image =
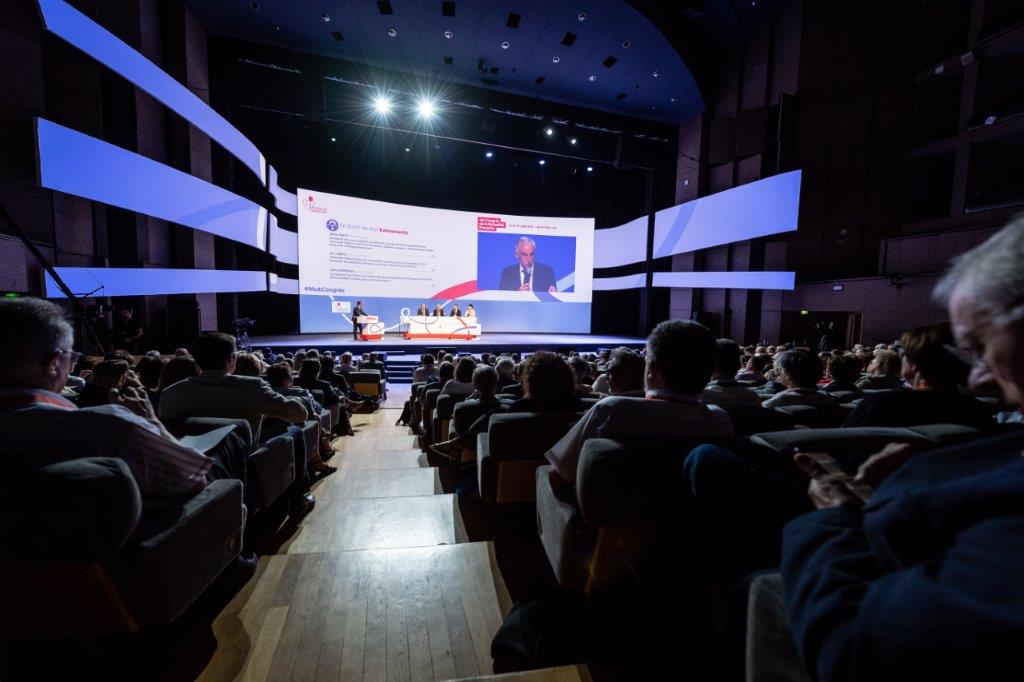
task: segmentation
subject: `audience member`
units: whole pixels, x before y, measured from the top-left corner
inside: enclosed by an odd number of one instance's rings
[[[435,365],[435,358],[431,353],[426,353],[421,356],[421,364],[413,371],[413,383],[425,383],[429,378],[437,376],[437,369]]]
[[[885,392],[866,395],[845,421],[844,426],[913,426],[925,424],[961,424],[982,428],[991,427],[994,422],[992,408],[973,397],[959,394],[959,390],[967,380],[970,367],[950,350],[955,344],[951,326],[946,322],[914,328],[901,337],[901,376],[912,390]]]
[[[758,396],[749,388],[749,384],[741,382],[735,378],[740,371],[740,359],[741,349],[735,341],[724,339],[717,339],[718,355],[717,365],[712,380],[707,385],[701,395],[704,402],[720,406],[724,409],[737,408],[755,408],[760,406],[761,402]]]
[[[620,347],[613,351],[606,367],[606,371],[598,380],[604,379],[604,390],[598,392],[608,395],[612,395],[632,397],[641,397],[645,396],[644,387],[644,359],[640,354],[626,347]],[[597,381],[595,381],[595,391],[597,391]]]
[[[856,386],[856,381],[860,378],[861,362],[854,354],[844,354],[832,357],[829,362],[827,371],[829,382],[820,388],[821,391],[831,394],[840,402],[846,402],[860,398],[863,394],[862,390]]]
[[[884,344],[882,349],[876,349],[867,368],[867,375],[856,382],[857,387],[863,390],[890,390],[901,389],[903,385],[901,374],[901,359],[898,353],[885,349]]]
[[[645,398],[618,396],[604,398],[594,405],[570,431],[545,454],[560,485],[575,485],[579,453],[587,438],[638,435],[655,438],[713,438],[733,435],[729,415],[719,407],[703,405],[699,397],[716,368],[718,348],[714,338],[706,328],[694,322],[673,320],[659,323],[647,340],[645,372]]]
[[[229,335],[216,332],[202,335],[193,347],[193,355],[203,374],[176,383],[163,390],[160,400],[160,416],[165,419],[182,421],[190,417],[240,418],[249,422],[255,443],[260,442],[260,426],[264,417],[269,416],[291,423],[303,423],[307,417],[306,409],[300,401],[282,396],[274,392],[267,383],[258,377],[234,375],[235,363],[235,338]]]
[[[83,408],[114,403],[117,403],[118,393],[125,383],[130,371],[129,364],[123,360],[104,360],[95,365],[90,377],[80,392],[76,402],[78,406]],[[132,382],[133,387],[142,388],[137,382]]]
[[[462,357],[455,366],[454,373],[454,377],[443,385],[441,391],[441,395],[451,395],[459,397],[467,396],[474,392],[474,388],[472,378],[476,363],[472,357]]]
[[[340,361],[336,367],[335,371],[339,374],[346,375],[355,369],[352,363],[353,355],[349,352],[343,352],[340,357]]]
[[[502,393],[509,387],[515,385],[519,386],[519,382],[514,378],[513,374],[515,367],[515,362],[510,356],[501,356],[495,365],[498,376],[497,392]]]
[[[804,350],[790,350],[777,354],[774,365],[778,376],[778,380],[786,388],[762,403],[765,408],[772,408],[793,405],[805,405],[825,407],[837,406],[838,402],[834,397],[817,389],[817,383],[822,374],[822,363],[816,355]]]
[[[475,435],[470,428],[479,420],[509,405],[511,401],[503,401],[496,398],[498,374],[493,368],[487,365],[480,365],[473,370],[472,379],[474,391],[470,398],[456,405],[453,412],[452,427],[452,438],[435,444],[431,449],[442,456],[457,459],[462,449],[476,451]]]
[[[116,392],[115,403],[82,409],[60,396],[67,376],[79,355],[75,352],[72,328],[57,305],[39,298],[0,299],[0,434],[0,456],[4,457],[6,475],[56,462],[89,457],[118,457],[127,463],[145,500],[191,496],[204,488],[208,479],[238,477],[229,467],[239,453],[228,450],[237,442],[225,440],[207,456],[180,444],[154,414],[145,392],[128,387]]]
[[[168,387],[177,383],[193,377],[198,377],[202,372],[194,358],[189,355],[184,356],[177,356],[170,360],[164,368],[161,374],[158,388],[160,394]]]
[[[1024,460],[1024,430],[1003,435],[916,455],[907,446],[885,450],[861,467],[856,480],[875,489],[865,505],[844,486],[801,462],[815,473],[808,494],[818,510],[791,521],[785,529],[782,563],[783,594],[797,648],[813,679],[1000,679],[1017,667],[1015,643],[1024,641],[1024,594],[1019,577],[1024,569]],[[1024,385],[1024,219],[1019,218],[983,244],[960,256],[936,289],[937,297],[948,305],[953,331],[964,357],[991,370],[1007,401],[1021,409]]]
[[[158,389],[161,375],[168,361],[160,355],[152,356],[148,355],[139,359],[135,367],[135,372],[140,382],[151,394]]]
[[[771,365],[772,357],[765,353],[759,353],[752,356],[749,361],[745,364],[743,369],[736,374],[735,379],[742,382],[757,386],[765,384],[767,380],[764,372]]]

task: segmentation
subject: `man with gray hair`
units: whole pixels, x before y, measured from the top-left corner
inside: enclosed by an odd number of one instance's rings
[[[891,445],[862,464],[851,486],[821,470],[808,455],[796,455],[797,463],[813,476],[808,493],[817,510],[792,520],[785,528],[781,566],[783,593],[797,649],[813,679],[995,679],[1018,667],[1016,643],[1024,641],[1024,488],[1024,429],[920,454],[907,445]],[[936,289],[936,298],[947,305],[957,345],[947,349],[972,365],[971,384],[994,378],[1006,401],[1020,410],[1024,397],[1024,219],[1019,217],[983,244],[960,256]]]
[[[536,244],[535,240],[527,236],[520,236],[517,241],[514,255],[517,262],[504,268],[501,273],[499,286],[499,290],[518,291],[536,291],[553,293],[557,292],[556,277],[552,267],[535,261]]]
[[[60,395],[68,376],[80,354],[73,350],[73,330],[58,306],[42,299],[25,298],[0,301],[0,434],[0,455],[8,472],[86,457],[118,457],[127,463],[144,499],[191,496],[205,488],[208,479],[233,477],[228,457],[222,462],[179,443],[157,418],[144,390],[127,387],[111,391],[112,404],[80,409]]]

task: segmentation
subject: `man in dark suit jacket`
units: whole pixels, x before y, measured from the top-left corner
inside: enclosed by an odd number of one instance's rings
[[[443,308],[440,304],[436,304],[431,315],[437,317],[443,317],[445,314]]]
[[[459,305],[454,302],[450,310],[449,315],[453,317],[459,316],[462,314]]]
[[[536,243],[533,239],[526,236],[521,236],[516,243],[515,255],[517,263],[504,268],[501,273],[499,286],[499,290],[557,292],[554,269],[548,265],[535,262]]]
[[[417,316],[429,316],[429,311],[427,305],[421,303],[416,313]]]
[[[359,317],[366,315],[365,311],[362,306],[362,301],[357,301],[354,309],[352,313],[353,329],[353,340],[359,340],[359,335],[362,333],[363,325],[357,321]]]

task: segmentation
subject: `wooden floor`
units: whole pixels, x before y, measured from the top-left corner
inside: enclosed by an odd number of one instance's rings
[[[217,649],[199,678],[205,680],[442,680],[488,676],[493,672],[489,645],[510,604],[489,542],[466,543],[454,496],[440,494],[437,472],[427,466],[407,429],[393,426],[406,396],[392,388],[385,408],[371,415],[354,415],[355,436],[336,440],[339,453],[332,462],[340,471],[315,485],[316,507],[276,555],[261,557],[258,572],[212,623]],[[526,679],[581,680],[557,669],[552,676]]]

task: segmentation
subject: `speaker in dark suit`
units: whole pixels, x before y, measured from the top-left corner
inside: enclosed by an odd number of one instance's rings
[[[362,301],[357,301],[352,313],[353,329],[353,340],[358,340],[363,328],[362,324],[358,322],[358,318],[366,314],[362,306]]]
[[[536,242],[528,236],[521,236],[516,242],[515,256],[517,263],[506,267],[502,270],[499,285],[499,290],[553,292],[557,290],[555,274],[552,266],[535,262]]]

